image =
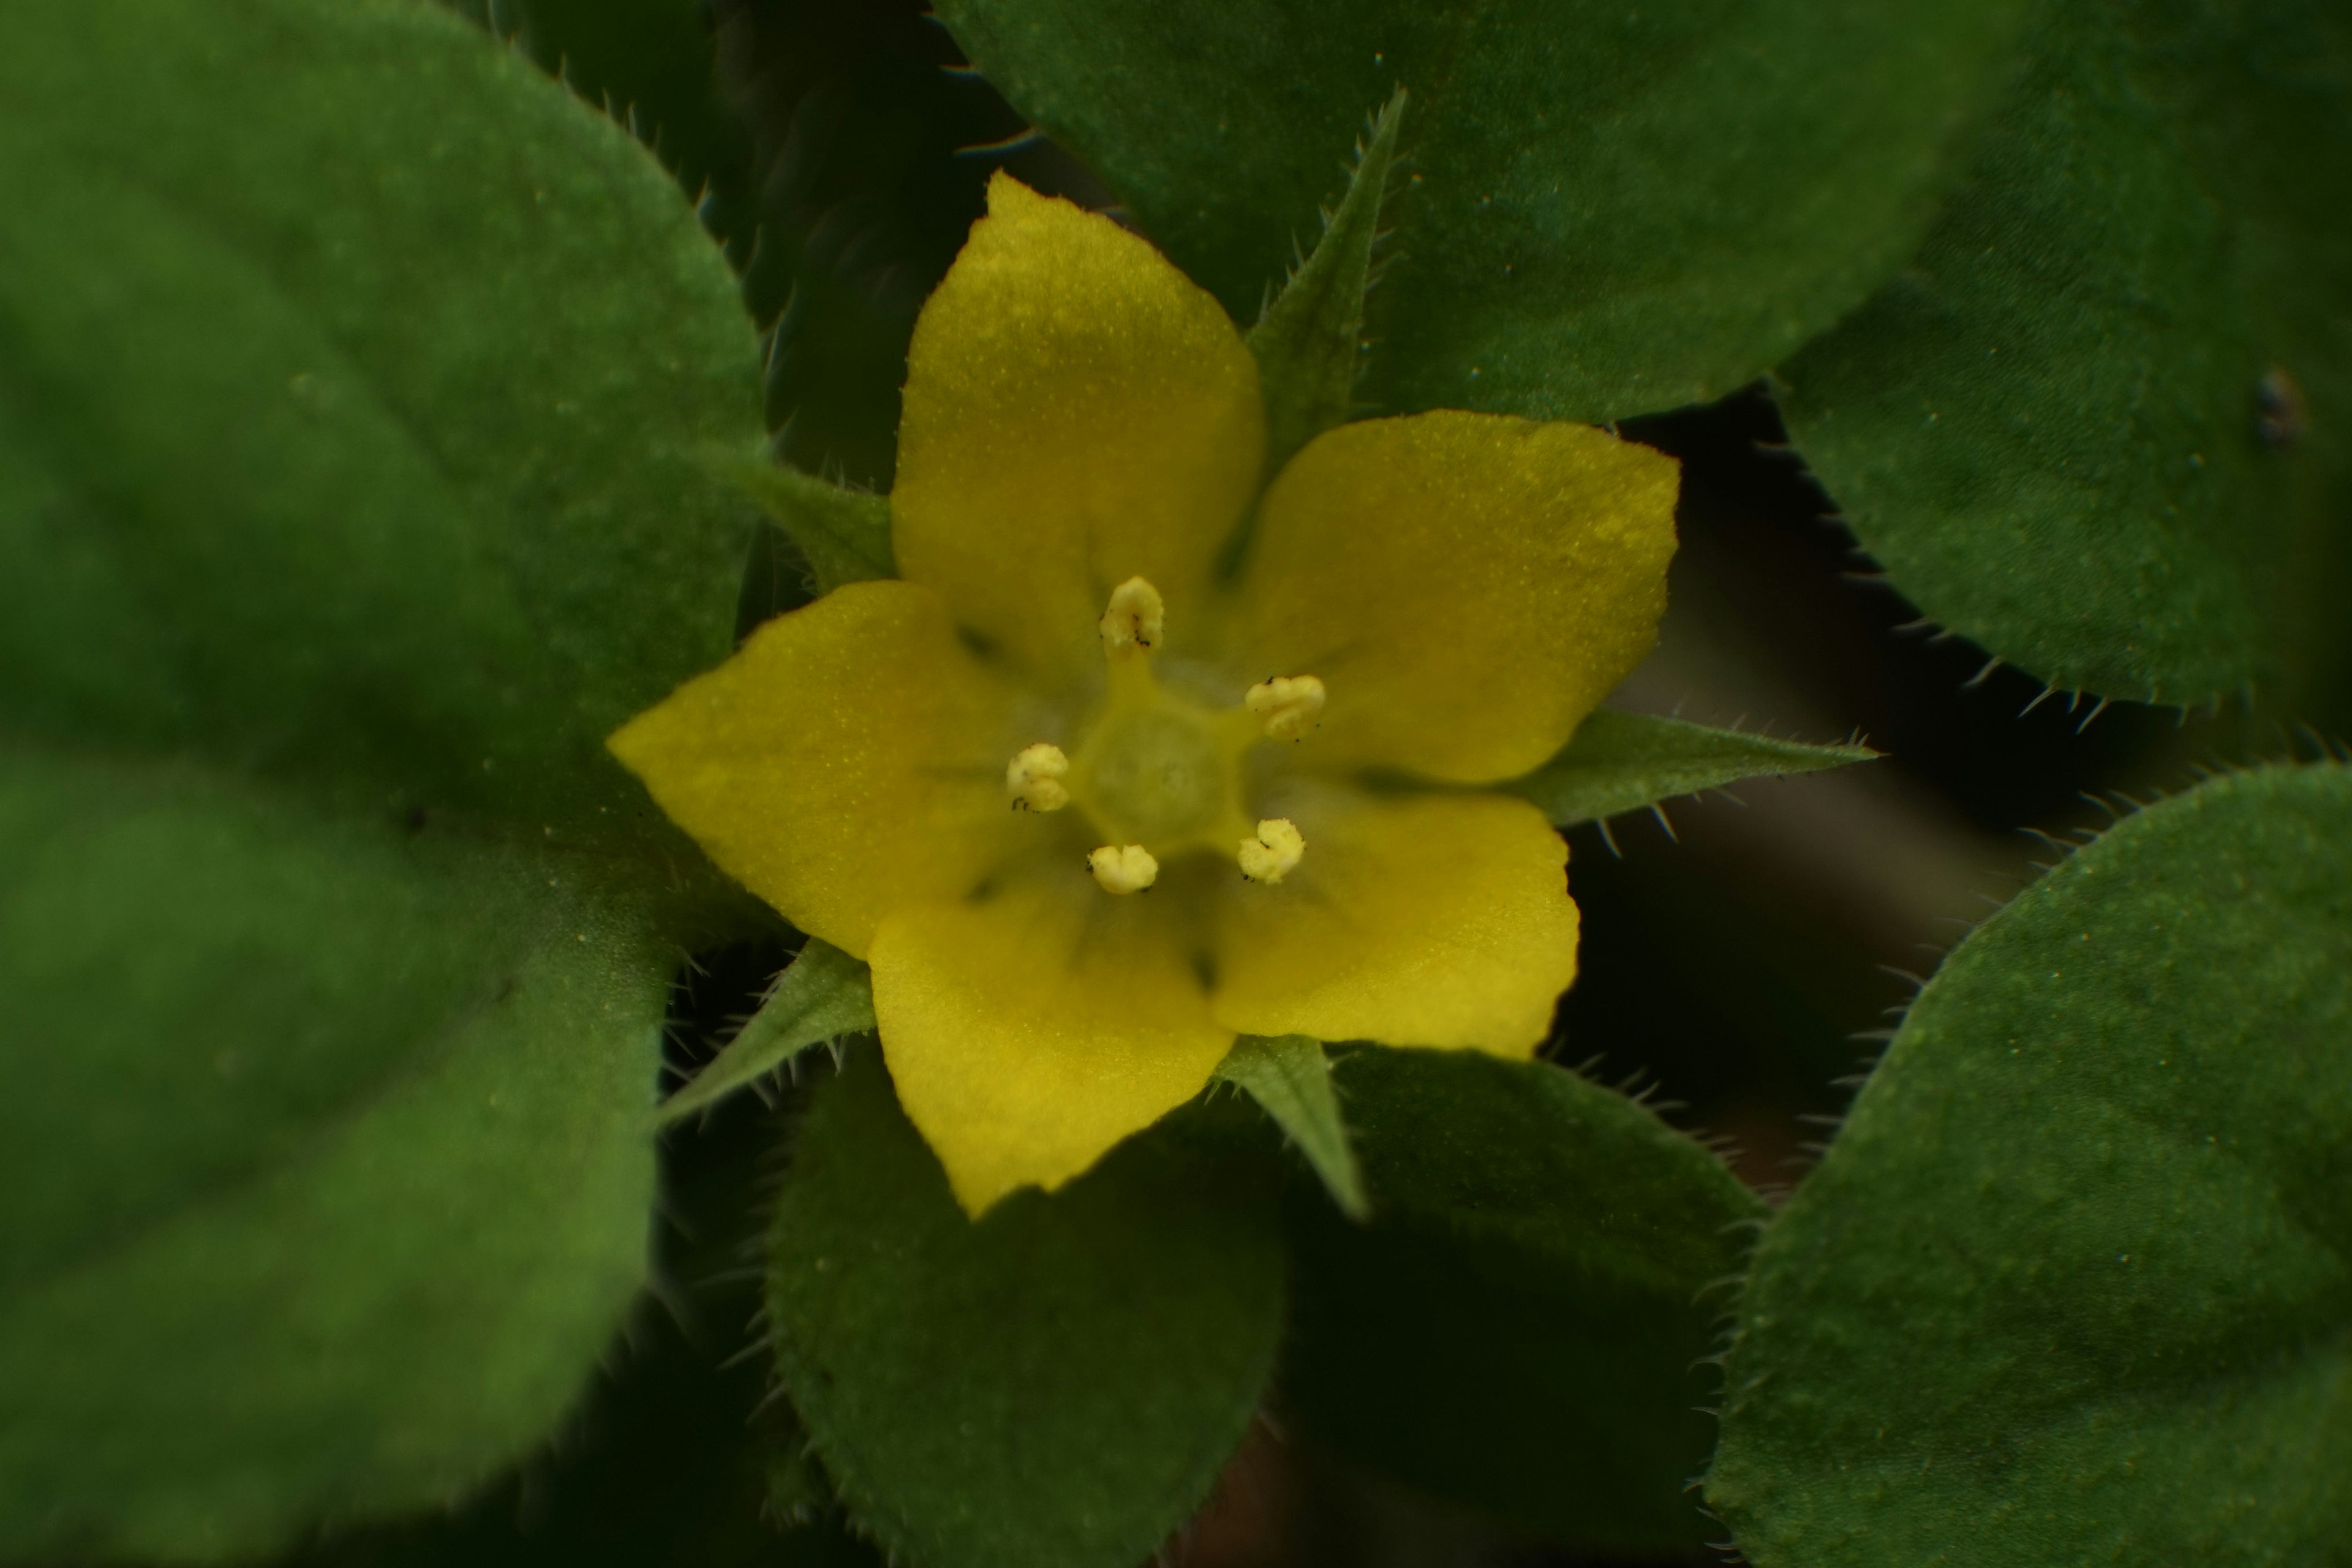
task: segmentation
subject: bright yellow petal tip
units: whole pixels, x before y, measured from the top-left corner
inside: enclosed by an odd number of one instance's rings
[[[956,903],[903,911],[886,920],[873,947],[875,1005],[886,1057],[905,1110],[940,1158],[959,1202],[975,1215],[1020,1185],[1057,1186],[1085,1171],[1113,1145],[1198,1094],[1231,1045],[1234,1032],[1217,1024],[1169,911],[1150,899],[1108,900],[1073,876],[1070,883],[1027,882],[982,903]]]
[[[1017,843],[999,784],[1013,733],[1013,692],[963,647],[936,594],[900,581],[855,583],[761,626],[735,655],[615,731],[607,745],[714,861],[803,931],[863,957],[883,915],[904,903],[963,896]]]
[[[1651,648],[1664,607],[1679,473],[1674,458],[1588,426],[1443,410],[1343,426],[1315,439],[1285,468],[1265,497],[1244,588],[1243,647],[1265,668],[1312,668],[1345,700],[1326,711],[1314,744],[1322,765],[1396,768],[1453,782],[1488,783],[1528,773],[1557,752],[1580,721]]]
[[[989,210],[919,316],[909,355],[892,503],[894,551],[906,578],[940,590],[959,619],[1045,683],[1088,677],[1105,592],[1139,575],[1184,619],[1206,595],[1216,554],[1255,496],[1265,440],[1255,363],[1223,309],[1139,237],[1067,202],[1037,195],[1000,172],[989,185]]]

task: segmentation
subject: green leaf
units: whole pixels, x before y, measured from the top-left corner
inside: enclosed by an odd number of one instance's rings
[[[1598,819],[1757,776],[1779,776],[1814,772],[1874,759],[1880,754],[1859,744],[1817,745],[1703,726],[1677,720],[1600,710],[1586,717],[1563,752],[1531,774],[1498,787],[1533,801],[1561,826]]]
[[[1997,86],[2023,8],[2016,0],[1890,6],[1808,0],[1721,0],[1642,8],[1583,0],[943,0],[939,10],[971,58],[1020,109],[1099,173],[1175,261],[1245,321],[1329,186],[1329,169],[1365,110],[1403,86],[1414,96],[1409,183],[1397,205],[1402,260],[1379,293],[1371,394],[1392,412],[1442,405],[1594,420],[1711,398],[1745,384],[1857,304],[1905,259],[1929,217],[1951,145]]]
[[[1326,215],[1324,229],[1311,255],[1298,267],[1248,334],[1248,344],[1259,365],[1267,416],[1266,472],[1273,475],[1314,437],[1345,421],[1355,408],[1355,387],[1363,367],[1364,296],[1373,279],[1373,255],[1407,96],[1401,89],[1371,120],[1341,201]]]
[[[1709,1497],[1755,1563],[1809,1568],[2178,1561],[2219,1565],[2331,1561],[2352,1526],[2345,1390],[2352,1385],[2352,771],[2322,765],[2224,777],[2127,819],[2063,864],[1969,936],[1924,990],[1825,1159],[1764,1237],[1742,1301]]]
[[[450,1499],[541,1438],[570,1406],[633,1297],[644,1263],[654,1158],[645,1133],[672,959],[665,943],[597,896],[583,866],[408,831],[387,815],[332,815],[197,771],[58,761],[16,752],[0,766],[0,1036],[8,1042],[10,1093],[0,1100],[0,1183],[10,1194],[0,1261],[0,1557],[64,1552],[182,1559],[249,1556],[286,1543],[309,1519],[362,1517]]]
[[[816,592],[826,593],[845,583],[897,576],[887,498],[853,489],[777,463],[748,458],[730,458],[720,467],[792,541],[810,565]]]
[[[12,728],[73,745],[193,748],[282,776],[604,834],[659,823],[601,744],[604,733],[726,652],[747,509],[695,456],[708,443],[741,447],[757,432],[752,338],[726,269],[659,168],[624,135],[471,28],[431,8],[402,4],[126,0],[28,15],[0,55],[0,176],[13,212],[0,251],[0,692]]]
[[[814,937],[776,979],[754,1015],[700,1074],[662,1104],[660,1120],[669,1123],[702,1110],[774,1071],[808,1047],[876,1027],[870,974],[866,963]]]
[[[2049,5],[2024,69],[1976,153],[1966,182],[1909,270],[1786,370],[1789,426],[1864,545],[1926,614],[2061,689],[2187,704],[2285,677],[2297,686],[2341,645],[2341,605],[2352,578],[2340,539],[2352,492],[2352,20],[2324,0],[2252,6],[2202,0],[2109,5],[2070,0]]]
[[[1760,1206],[1710,1153],[1625,1098],[1542,1063],[1510,1063],[1477,1054],[1364,1048],[1338,1065],[1376,1215],[1369,1226],[1348,1223],[1319,1201],[1292,1205],[1296,1306],[1283,1385],[1307,1427],[1345,1452],[1434,1492],[1582,1544],[1640,1550],[1696,1541],[1707,1531],[1685,1488],[1706,1455],[1709,1423],[1692,1409],[1712,1389],[1690,1370],[1708,1352],[1719,1300],[1698,1300],[1704,1286],[1733,1271]]]
[[[678,942],[735,907],[602,748],[608,729],[725,652],[747,509],[695,456],[756,432],[752,342],[725,268],[667,177],[625,135],[453,16],[389,0],[123,0],[18,17],[0,62],[0,177],[13,213],[0,243],[0,1011],[14,1090],[0,1118],[11,1203],[0,1230],[0,1555],[249,1557],[315,1527],[452,1501],[545,1438],[588,1384],[645,1271],[658,1034]]]
[[[770,1304],[779,1369],[852,1516],[896,1559],[942,1568],[1124,1568],[1148,1558],[1202,1501],[1255,1413],[1282,1328],[1283,1268],[1272,1208],[1235,1162],[1202,1156],[1165,1129],[1128,1142],[1094,1170],[1054,1194],[1018,1192],[974,1223],[955,1205],[939,1164],[900,1112],[877,1052],[861,1048],[818,1096],[801,1130],[771,1235]]]
[[[1362,1220],[1370,1212],[1361,1176],[1339,1106],[1323,1043],[1309,1037],[1297,1035],[1276,1037],[1244,1036],[1237,1040],[1215,1076],[1244,1089],[1298,1148],[1339,1208],[1350,1218]]]

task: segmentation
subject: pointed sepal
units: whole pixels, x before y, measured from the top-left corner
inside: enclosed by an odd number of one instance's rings
[[[1360,1172],[1342,1119],[1323,1044],[1306,1035],[1276,1037],[1242,1036],[1219,1068],[1216,1077],[1243,1089],[1262,1108],[1297,1148],[1322,1181],[1337,1206],[1350,1218],[1363,1220],[1370,1211]]]
[[[1559,826],[1600,819],[1749,778],[1817,772],[1874,759],[1881,753],[1857,743],[1818,745],[1701,725],[1675,719],[1601,710],[1586,717],[1565,749],[1532,774],[1496,787],[1533,801]]]
[[[869,971],[864,963],[813,937],[800,953],[778,977],[759,1009],[705,1069],[661,1105],[661,1121],[673,1122],[701,1110],[772,1072],[808,1047],[876,1027]]]
[[[816,592],[822,595],[847,582],[896,577],[898,573],[892,547],[890,502],[887,497],[848,488],[780,463],[731,454],[710,458],[711,465],[742,491],[791,540],[809,564]]]
[[[1374,258],[1381,208],[1407,96],[1402,89],[1372,117],[1342,200],[1327,216],[1323,234],[1307,260],[1297,268],[1247,338],[1259,364],[1268,420],[1267,472],[1271,475],[1308,441],[1349,417],[1362,362],[1364,298],[1375,276]]]

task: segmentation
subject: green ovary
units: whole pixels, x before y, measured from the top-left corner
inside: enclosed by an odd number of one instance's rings
[[[1158,857],[1185,848],[1220,847],[1241,818],[1238,763],[1247,743],[1230,722],[1139,680],[1114,693],[1073,760],[1070,784],[1073,797],[1110,842],[1141,844]]]

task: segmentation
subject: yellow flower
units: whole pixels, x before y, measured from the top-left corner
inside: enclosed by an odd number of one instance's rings
[[[1546,761],[1654,641],[1673,543],[1674,462],[1591,427],[1445,411],[1345,425],[1307,444],[1261,492],[1265,437],[1256,364],[1223,310],[1138,237],[999,175],[985,216],[918,321],[890,513],[900,580],[852,583],[760,628],[737,655],[617,731],[610,747],[717,862],[803,930],[869,961],[884,1052],[902,1103],[973,1214],[1021,1184],[1058,1185],[1202,1088],[1239,1033],[1530,1054],[1574,974],[1577,927],[1561,838],[1531,804],[1469,787],[1517,777]],[[1226,548],[1255,513],[1238,564]]]

